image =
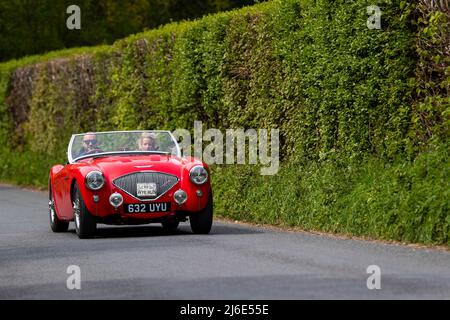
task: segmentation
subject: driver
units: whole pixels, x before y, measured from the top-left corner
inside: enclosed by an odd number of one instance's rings
[[[84,155],[92,154],[96,153],[103,152],[102,150],[98,148],[98,143],[96,134],[92,132],[90,132],[85,134],[82,141],[82,145],[83,145],[77,157],[80,157]]]

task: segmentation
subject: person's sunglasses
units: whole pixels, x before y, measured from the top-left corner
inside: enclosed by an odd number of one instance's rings
[[[83,140],[84,143],[88,144],[92,144],[93,145],[97,143],[97,140]]]

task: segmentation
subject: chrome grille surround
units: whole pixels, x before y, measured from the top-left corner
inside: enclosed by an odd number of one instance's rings
[[[166,193],[171,189],[178,183],[179,179],[174,175],[161,172],[147,171],[143,171],[141,172],[135,172],[123,175],[113,180],[113,185],[124,192],[136,199],[142,201],[152,201],[158,199]],[[141,197],[137,196],[137,183],[156,183],[157,189],[157,193],[156,197]]]

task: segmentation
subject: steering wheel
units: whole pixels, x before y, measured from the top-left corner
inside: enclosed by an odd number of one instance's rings
[[[98,149],[94,149],[86,153],[87,154],[94,154],[104,152],[102,149],[96,148]]]

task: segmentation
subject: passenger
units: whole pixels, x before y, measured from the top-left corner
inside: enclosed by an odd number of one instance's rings
[[[140,151],[156,151],[159,149],[156,145],[156,143],[154,135],[152,133],[144,132],[141,136],[138,142],[139,150]]]

